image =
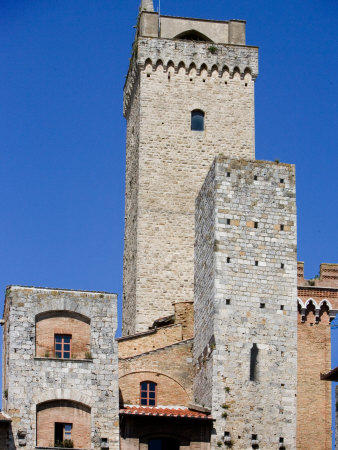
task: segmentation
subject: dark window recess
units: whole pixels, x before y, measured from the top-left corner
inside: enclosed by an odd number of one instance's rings
[[[226,299],[226,305],[230,305],[231,302],[230,299]]]
[[[258,348],[256,343],[254,343],[251,349],[250,354],[250,381],[256,381],[256,372],[257,366],[258,352]]]
[[[284,184],[284,179],[281,178],[280,181],[281,184]]]
[[[258,266],[259,262],[257,261],[255,261],[255,266]]]
[[[254,178],[255,181],[259,180],[258,179],[257,175],[255,175]]]
[[[141,393],[140,404],[143,406],[156,406],[156,384],[152,382],[142,382],[140,385],[141,390],[140,393]]]
[[[229,172],[227,172],[227,177],[230,177],[231,175],[231,173]]]
[[[281,305],[280,308],[280,310],[284,310],[284,305]]]
[[[281,263],[281,269],[284,269],[284,263]]]
[[[284,226],[282,223],[280,226],[280,230],[283,231],[284,231]]]
[[[254,228],[258,228],[258,222],[254,222]]]
[[[149,440],[148,445],[148,450],[179,450],[180,446],[180,442],[174,439],[165,438],[163,439],[153,439]]]
[[[68,423],[55,423],[54,444],[55,447],[61,446],[62,443],[67,440],[71,440],[72,424]]]
[[[265,308],[265,303],[260,303],[260,308],[263,309]]]
[[[227,225],[230,225],[231,224],[231,220],[229,219],[227,219]]]
[[[284,438],[282,437],[280,437],[279,441],[280,443],[284,443]]]
[[[230,263],[231,262],[231,258],[229,257],[227,257],[227,263]]]
[[[256,434],[252,434],[252,440],[257,440],[257,435]],[[255,344],[254,343],[254,345],[255,345]]]
[[[205,115],[203,111],[199,110],[195,110],[191,112],[191,130],[196,131],[204,131],[204,123]]]

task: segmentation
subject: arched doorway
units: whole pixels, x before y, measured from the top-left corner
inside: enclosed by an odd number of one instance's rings
[[[160,439],[150,439],[148,442],[148,450],[179,450],[180,445],[178,440],[167,438],[162,438]]]

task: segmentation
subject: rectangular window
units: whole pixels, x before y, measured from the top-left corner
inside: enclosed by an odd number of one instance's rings
[[[54,445],[57,447],[58,446],[62,446],[64,442],[64,441],[68,441],[72,439],[72,424],[70,423],[55,423],[55,441]]]
[[[70,359],[71,357],[71,335],[67,335],[57,334],[55,336],[55,357],[57,358]]]

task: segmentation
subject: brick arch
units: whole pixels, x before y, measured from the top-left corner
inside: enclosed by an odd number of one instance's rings
[[[90,318],[78,312],[66,310],[50,310],[39,313],[35,317],[35,353],[37,357],[42,357],[53,358],[60,355],[55,353],[54,344],[54,339],[55,335],[71,335],[71,359],[88,359],[90,356],[90,343],[91,339]]]
[[[173,405],[186,406],[190,401],[189,396],[185,389],[178,381],[166,374],[156,371],[145,371],[137,371],[128,373],[120,377],[119,382],[119,386],[121,390],[123,401],[127,404],[140,404],[140,383],[143,381],[150,381],[156,383],[157,387],[157,405]]]
[[[82,305],[74,299],[66,298],[62,297],[58,297],[54,299],[48,299],[48,311],[70,311],[74,313],[78,314],[84,317],[91,317],[91,310],[87,307]],[[35,309],[35,317],[41,314],[46,312],[46,304],[39,304]]]
[[[55,443],[56,438],[58,442],[62,442],[66,437],[64,433],[64,424],[70,424],[70,434],[67,438],[72,440],[75,448],[83,449],[91,447],[91,407],[82,403],[71,400],[57,399],[52,400],[40,403],[36,406],[37,435],[37,446],[41,447],[50,446]]]

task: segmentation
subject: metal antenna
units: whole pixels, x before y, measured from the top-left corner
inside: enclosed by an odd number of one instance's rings
[[[160,38],[161,32],[161,9],[160,11],[161,5],[161,0],[159,0],[158,15],[158,34]]]

